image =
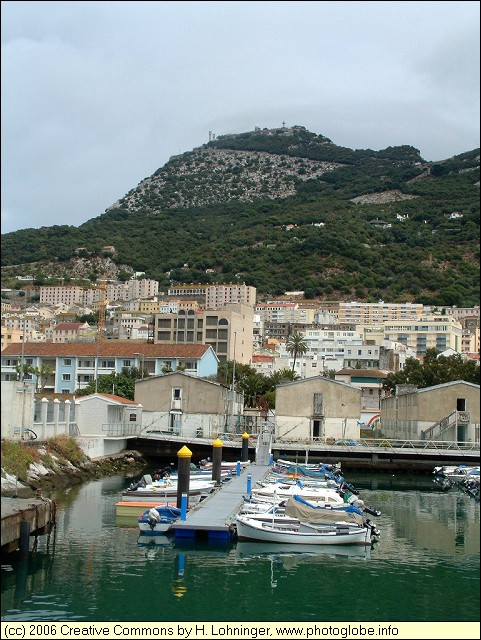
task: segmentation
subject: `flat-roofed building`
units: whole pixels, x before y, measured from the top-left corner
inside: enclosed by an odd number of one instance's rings
[[[211,345],[221,363],[235,360],[244,364],[249,364],[251,360],[253,351],[253,327],[254,309],[250,306],[238,304],[231,304],[216,310],[181,310],[176,314],[156,314],[154,322],[154,343],[159,344],[175,343],[180,344],[206,344]]]

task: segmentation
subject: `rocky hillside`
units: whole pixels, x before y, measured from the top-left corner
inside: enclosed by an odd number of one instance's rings
[[[418,301],[425,304],[469,306],[479,303],[479,148],[435,164],[423,161],[417,149],[409,146],[389,147],[381,151],[347,149],[300,126],[221,136],[200,147],[173,158],[108,208],[103,214],[78,227],[62,226],[20,231],[2,236],[2,282],[7,267],[47,261],[59,275],[69,271],[82,255],[91,280],[102,268],[88,262],[101,255],[106,244],[115,248],[109,275],[139,271],[159,281],[165,290],[171,283],[208,283],[245,282],[257,287],[260,297],[275,296],[287,290],[304,290],[306,298]],[[34,267],[24,266],[24,273],[30,273]]]

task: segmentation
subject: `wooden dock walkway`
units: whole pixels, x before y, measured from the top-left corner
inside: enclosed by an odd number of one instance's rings
[[[40,498],[31,499],[17,498],[5,498],[1,497],[1,551],[10,552],[18,549],[22,552],[28,552],[29,536],[36,536],[48,533],[55,524],[56,512],[56,503],[52,500]]]
[[[269,465],[252,464],[242,470],[240,476],[235,476],[226,482],[215,492],[207,497],[187,513],[185,521],[177,520],[172,527],[176,538],[193,538],[200,533],[206,533],[209,540],[225,540],[231,538],[231,532],[229,525],[247,492],[248,480],[248,475],[251,475],[251,487],[253,488],[256,482],[264,478],[268,474]]]

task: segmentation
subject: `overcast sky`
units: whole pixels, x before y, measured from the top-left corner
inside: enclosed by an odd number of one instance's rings
[[[427,161],[446,159],[479,146],[480,8],[479,1],[327,2],[322,1],[134,2],[1,1],[2,72],[2,233],[25,228],[68,224],[77,226],[97,216],[174,156],[209,141],[209,130],[218,135],[250,131],[255,128],[300,125],[345,147],[378,149],[403,144],[415,146]]]

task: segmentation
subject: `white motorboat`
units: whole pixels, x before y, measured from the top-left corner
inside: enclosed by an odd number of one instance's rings
[[[237,514],[236,519],[237,536],[239,540],[253,540],[272,543],[314,545],[361,545],[366,546],[372,544],[372,530],[369,526],[362,527],[340,521],[334,524],[326,525],[310,524],[298,521],[294,522],[277,521],[275,517],[269,520],[261,520],[245,515]]]
[[[138,523],[140,531],[144,534],[149,535],[153,535],[164,534],[169,531],[172,525],[181,515],[181,509],[174,506],[166,505],[159,505],[146,510],[138,518]]]
[[[254,498],[260,497],[269,498],[273,501],[275,496],[279,499],[287,498],[293,495],[299,495],[308,500],[312,500],[329,504],[344,504],[344,500],[336,490],[328,487],[304,487],[297,484],[290,484],[273,483],[253,488],[251,493]]]
[[[177,496],[178,488],[178,483],[176,479],[167,478],[153,482],[146,482],[151,476],[144,476],[139,482],[131,485],[126,491],[122,492],[122,501],[139,501],[156,500],[160,503],[164,499],[172,498]],[[206,495],[214,490],[216,483],[214,480],[190,480],[188,489],[189,501],[197,497],[199,501],[202,495]]]
[[[241,470],[249,467],[250,461],[229,462],[221,461],[221,471],[228,471],[234,474],[236,471],[239,464]],[[199,463],[199,468],[204,471],[212,470],[213,466],[213,462],[210,460],[204,460]]]
[[[472,466],[462,464],[454,466],[435,466],[433,472],[437,477],[447,478],[452,481],[459,482],[470,476],[479,477],[480,473],[480,466]]]

